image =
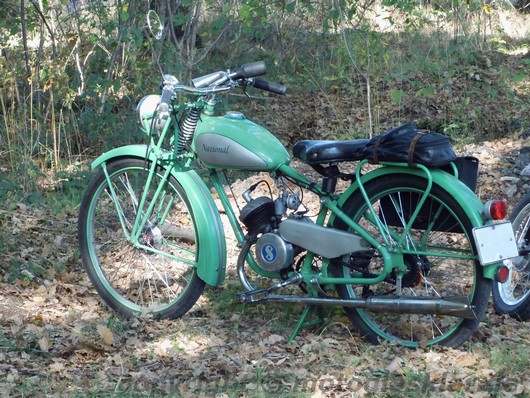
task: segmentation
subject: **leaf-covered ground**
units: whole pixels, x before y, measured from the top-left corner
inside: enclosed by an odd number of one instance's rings
[[[0,291],[0,397],[108,397],[112,396],[255,397],[421,397],[425,396],[506,397],[530,395],[530,349],[527,338],[530,332],[530,324],[520,323],[491,311],[472,340],[460,349],[405,349],[389,345],[371,346],[355,334],[339,310],[330,314],[329,322],[324,329],[303,329],[291,345],[286,343],[302,308],[275,304],[246,306],[234,302],[234,295],[240,291],[233,272],[237,248],[231,246],[228,278],[220,288],[207,288],[205,295],[189,314],[177,321],[126,320],[118,318],[101,303],[84,274],[79,259],[76,237],[77,209],[59,211],[45,196],[17,195],[7,191],[2,199],[0,218],[2,253]],[[528,180],[519,176],[519,171],[530,159],[530,152],[524,147],[526,136],[522,130],[520,135],[457,149],[459,153],[477,156],[481,162],[478,192],[482,199],[503,197],[513,206],[521,194],[530,188]]]

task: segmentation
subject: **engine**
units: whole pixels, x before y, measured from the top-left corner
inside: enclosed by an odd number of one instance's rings
[[[242,195],[247,202],[241,211],[240,219],[247,229],[249,236],[256,238],[255,249],[255,256],[256,260],[261,267],[268,271],[277,272],[287,268],[292,265],[295,256],[301,252],[300,247],[292,244],[282,238],[278,230],[282,218],[286,213],[287,209],[296,210],[301,204],[298,194],[284,192],[279,198],[274,201],[269,197],[263,196],[252,199],[250,194],[258,184],[255,184]]]
[[[252,200],[250,194],[257,184],[255,184],[242,195],[247,202],[241,211],[240,220],[247,227],[249,240],[240,254],[238,262],[242,266],[253,245],[256,260],[263,269],[274,272],[285,270],[292,266],[294,259],[306,249],[321,257],[331,259],[354,253],[364,253],[371,250],[371,245],[359,235],[345,230],[315,224],[309,217],[305,216],[307,208],[303,211],[296,211],[302,204],[298,194],[284,191],[274,202],[270,197],[262,196]],[[294,211],[287,215],[288,210]]]
[[[292,264],[294,256],[293,246],[281,238],[275,227],[280,217],[276,217],[276,206],[274,201],[268,197],[263,196],[255,199],[250,199],[241,211],[240,219],[246,227],[250,236],[258,237],[255,246],[255,258],[259,265],[268,271],[276,272],[288,267]]]

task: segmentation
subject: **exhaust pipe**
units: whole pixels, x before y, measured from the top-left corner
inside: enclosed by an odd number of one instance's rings
[[[447,315],[467,319],[475,319],[476,317],[471,305],[467,296],[453,296],[445,298],[437,298],[390,296],[375,296],[364,299],[360,298],[345,299],[327,298],[317,298],[283,295],[270,295],[263,291],[261,291],[254,295],[253,292],[242,293],[237,296],[241,303],[258,303],[269,301],[310,305],[332,305],[362,309],[369,311],[381,313],[420,314],[432,314]]]

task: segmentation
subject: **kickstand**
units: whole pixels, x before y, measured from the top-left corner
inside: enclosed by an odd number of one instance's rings
[[[286,343],[289,344],[293,341],[298,334],[301,329],[309,327],[320,326],[321,330],[324,327],[326,320],[324,313],[323,307],[319,305],[307,305],[304,309],[302,314],[298,322]],[[309,314],[312,310],[316,312],[316,318],[306,320]]]

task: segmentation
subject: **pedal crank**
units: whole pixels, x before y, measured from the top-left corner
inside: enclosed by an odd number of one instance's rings
[[[241,303],[247,303],[254,304],[264,302],[270,300],[270,294],[273,292],[283,288],[301,283],[303,279],[301,274],[295,273],[293,276],[270,287],[266,289],[259,289],[253,290],[246,292],[241,293],[236,296],[238,301]]]

